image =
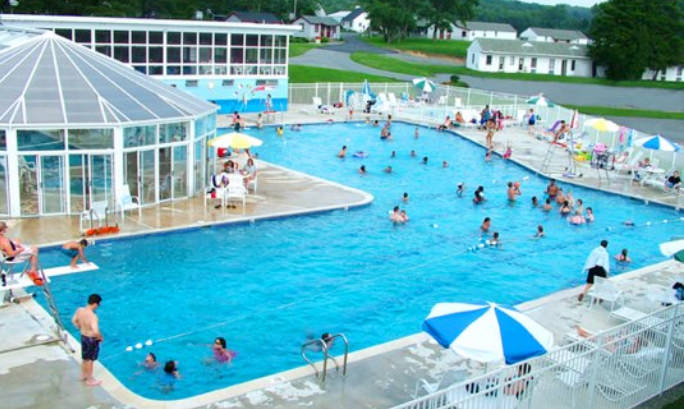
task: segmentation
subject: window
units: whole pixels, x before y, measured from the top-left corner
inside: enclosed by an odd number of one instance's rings
[[[199,61],[203,63],[211,63],[212,61],[212,49],[209,47],[201,47],[199,51]]]
[[[143,31],[133,31],[131,36],[132,38],[132,43],[139,44],[146,44],[147,42],[147,33]]]
[[[186,80],[185,85],[187,87],[198,87],[198,80]]]
[[[196,63],[197,61],[197,48],[195,47],[183,47],[183,63]]]
[[[461,37],[464,38],[467,36],[467,32],[466,31],[462,31],[462,33]]]
[[[229,87],[234,85],[234,80],[223,80],[222,83],[222,87]]]
[[[117,46],[115,47],[114,48],[114,58],[119,61],[121,62],[128,63],[129,61],[129,47],[127,46]]]
[[[255,47],[258,46],[258,38],[259,36],[255,34],[250,34],[246,36],[246,45],[249,46]]]
[[[167,63],[179,63],[181,60],[180,56],[181,54],[180,47],[168,47],[167,50]]]
[[[244,43],[244,35],[242,34],[232,34],[231,37],[231,46],[243,45]]]
[[[163,73],[163,66],[149,66],[148,74],[151,75],[162,75]]]
[[[133,47],[132,48],[132,62],[135,63],[145,63],[147,59],[146,52],[146,47],[139,46],[135,46]]]
[[[257,86],[261,85],[272,86],[277,86],[278,84],[278,80],[256,80],[256,84]]]
[[[60,36],[61,36],[70,40],[72,39],[72,30],[70,29],[55,29],[55,33]]]
[[[160,125],[159,139],[159,143],[174,142],[182,141],[186,139],[187,135],[188,125],[187,123],[172,123],[170,124],[166,124]]]
[[[162,47],[149,47],[148,51],[149,55],[149,62],[152,63],[163,63],[163,51]]]
[[[554,74],[555,72],[555,59],[551,58],[549,61],[549,74]]]
[[[128,44],[129,42],[129,32],[127,31],[114,31],[114,42],[118,44]]]
[[[523,71],[524,65],[524,58],[522,57],[520,57],[518,61],[518,71]]]
[[[143,65],[134,65],[133,68],[137,71],[142,73],[143,74],[147,74],[147,67]]]
[[[227,34],[222,34],[216,33],[218,34],[214,34],[214,41],[215,45],[227,45]]]
[[[5,130],[0,130],[0,151],[5,151],[6,149],[6,134]]]
[[[197,34],[195,33],[183,33],[183,44],[190,45],[196,45],[197,43]]]
[[[18,150],[22,151],[37,150],[65,150],[65,139],[64,130],[60,129],[58,130],[17,130],[17,140]]]
[[[168,32],[167,35],[167,43],[170,44],[180,44],[181,42],[181,34],[178,32]]]
[[[95,33],[95,39],[96,43],[111,43],[111,31],[107,30],[97,30]]]
[[[471,56],[471,63],[474,64],[475,64],[475,56],[474,52]]]
[[[72,150],[87,149],[109,149],[113,148],[113,129],[68,129],[68,149]]]
[[[491,65],[492,63],[492,57],[491,55],[487,55],[486,58],[486,65]]]
[[[532,73],[536,73],[537,62],[537,58],[536,57],[532,57],[531,59],[531,63],[530,72]]]
[[[575,71],[576,65],[576,60],[572,60],[571,63],[571,71]]]
[[[97,52],[105,55],[109,57],[112,57],[111,46],[107,45],[104,46],[96,46],[95,49]]]
[[[91,41],[91,30],[80,29],[76,29],[78,30],[75,30],[75,41],[79,43],[90,43]]]
[[[226,63],[227,61],[227,49],[224,47],[216,47],[214,50],[214,62],[217,63]]]
[[[199,39],[199,43],[202,45],[212,45],[212,33],[200,33]]]
[[[149,39],[149,43],[152,44],[162,44],[163,42],[163,32],[150,32],[148,33]]]
[[[134,147],[146,145],[151,145],[156,143],[156,126],[145,126],[143,127],[136,127],[124,128],[124,148]]]

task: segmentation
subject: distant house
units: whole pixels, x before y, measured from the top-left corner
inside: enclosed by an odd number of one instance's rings
[[[294,34],[295,37],[303,37],[312,40],[326,38],[335,40],[340,38],[340,23],[333,18],[327,16],[323,17],[315,16],[301,16],[292,23],[302,25],[303,31]]]
[[[236,11],[228,15],[225,21],[232,22],[252,23],[269,24],[282,24],[282,21],[272,13],[264,12],[250,12]]]
[[[476,38],[517,39],[517,32],[513,26],[503,23],[497,23],[468,21],[464,23],[460,22],[451,24],[449,30],[438,30],[437,34],[437,38],[441,39],[464,40],[472,41]],[[434,30],[434,26],[427,27],[426,36],[433,39]]]
[[[683,76],[684,66],[680,65],[676,66],[672,66],[668,67],[665,71],[659,71],[656,77],[655,76],[656,80],[665,81],[681,82],[683,80]],[[652,80],[654,77],[654,71],[648,69],[643,73],[642,79],[647,80]]]
[[[341,22],[343,18],[347,16],[347,15],[352,12],[349,10],[345,10],[341,11],[339,11],[330,14],[327,16],[333,18],[339,22]]]
[[[368,13],[363,10],[362,8],[357,6],[357,7],[344,17],[341,22],[343,28],[349,30],[360,33],[366,31],[370,26],[370,20],[368,17]]]
[[[520,33],[520,38],[525,40],[542,42],[563,43],[586,45],[590,43],[590,39],[583,33],[577,30],[566,30],[531,27]]]
[[[478,38],[468,47],[466,67],[478,71],[516,73],[531,73],[567,76],[590,77],[595,75],[592,62],[587,53],[586,45],[519,40],[506,40],[500,39]]]

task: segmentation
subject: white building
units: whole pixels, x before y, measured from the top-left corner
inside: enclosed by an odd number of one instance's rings
[[[668,67],[665,71],[660,71],[656,77],[656,80],[665,81],[681,82],[683,79],[683,74],[684,66],[680,65]],[[643,75],[641,79],[648,80],[652,80],[654,77],[654,70],[646,70]]]
[[[221,114],[236,111],[264,111],[267,94],[271,95],[272,107],[278,111],[287,109],[288,86],[288,56],[289,36],[302,29],[299,25],[212,21],[139,19],[134,18],[86,17],[3,14],[0,18],[3,24],[25,28],[46,29],[88,48],[113,58],[144,74],[150,75],[166,83],[219,105]]]
[[[592,61],[587,55],[587,49],[584,45],[516,40],[488,39],[480,38],[472,42],[467,51],[466,67],[474,70],[489,72],[524,73],[550,74],[555,75],[569,76],[590,77],[594,74]]]
[[[437,38],[442,39],[463,40],[472,41],[476,38],[517,39],[517,32],[514,27],[508,24],[498,23],[468,21],[464,23],[460,22],[454,24],[452,23],[449,30],[438,30]],[[434,26],[427,27],[426,37],[433,38],[434,30]]]
[[[292,23],[302,27],[302,31],[292,34],[296,37],[304,37],[311,41],[312,40],[327,38],[331,40],[336,40],[341,38],[341,32],[340,23],[334,19],[327,16],[323,17],[317,16],[301,16]]]
[[[562,43],[566,43],[582,45],[587,45],[590,43],[590,39],[583,33],[577,30],[567,30],[530,27],[520,33],[520,38],[524,40],[543,42]]]
[[[347,16],[347,15],[352,12],[349,10],[341,10],[343,11],[338,11],[330,14],[327,16],[333,18],[337,21],[341,23],[343,18]]]
[[[359,33],[365,32],[370,26],[370,20],[368,17],[368,13],[361,8],[357,6],[354,10],[349,13],[341,20],[342,26],[345,29]]]

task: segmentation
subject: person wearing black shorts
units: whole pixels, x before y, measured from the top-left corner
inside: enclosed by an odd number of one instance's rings
[[[595,277],[607,278],[610,266],[610,257],[606,249],[608,244],[607,240],[602,240],[599,246],[592,251],[586,261],[584,268],[587,272],[586,284],[582,292],[578,297],[578,301],[581,302],[586,294],[594,283]]]
[[[101,296],[97,294],[91,294],[88,299],[88,304],[84,307],[78,308],[71,321],[75,327],[79,329],[81,336],[82,380],[89,386],[96,386],[102,382],[93,378],[93,369],[94,361],[97,360],[99,352],[99,346],[103,339],[99,329],[99,321],[95,311],[99,306],[102,300]]]

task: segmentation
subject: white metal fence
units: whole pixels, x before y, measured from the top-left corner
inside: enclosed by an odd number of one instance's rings
[[[391,409],[433,409],[446,408],[473,409],[512,409],[516,408],[539,409],[559,408],[620,409],[633,407],[684,381],[684,308],[674,305],[637,320],[586,338],[579,337],[573,342],[542,356],[521,363],[496,370],[476,378],[466,380],[430,394],[397,406]]]
[[[475,89],[438,85],[427,101],[411,105],[400,101],[415,101],[421,99],[421,91],[408,82],[396,83],[370,83],[373,93],[393,94],[399,101],[384,112],[392,114],[394,118],[433,124],[442,123],[447,115],[453,117],[458,110],[464,113],[470,111],[479,113],[485,105],[501,111],[506,116],[517,122],[522,119],[521,115],[533,108],[535,112],[542,119],[538,126],[540,132],[544,128],[549,128],[558,120],[571,121],[573,110],[557,105],[550,107],[530,105],[525,102],[531,97]],[[346,107],[349,102],[358,113],[364,106],[357,98],[347,98],[351,90],[360,95],[363,83],[308,83],[304,84],[289,84],[289,104],[311,105],[314,96],[320,98],[322,103],[326,105],[341,103]],[[629,138],[633,140],[649,135],[634,129],[631,135],[628,128],[617,132],[598,132],[592,129],[584,129],[585,121],[594,117],[579,113],[579,128],[576,133],[587,144],[604,143],[613,151],[618,152],[625,149]],[[649,156],[655,164],[667,170],[674,169],[684,170],[684,155],[681,150],[678,154],[645,150],[645,156]]]

